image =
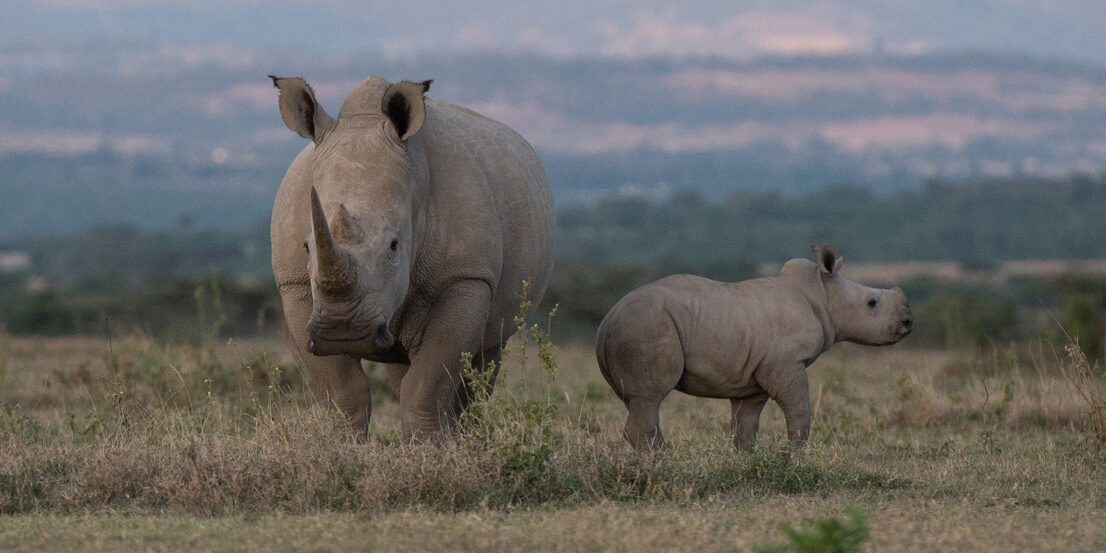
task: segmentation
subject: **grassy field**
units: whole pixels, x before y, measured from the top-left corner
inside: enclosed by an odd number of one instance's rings
[[[633,453],[620,436],[625,410],[602,380],[589,347],[565,346],[557,354],[555,375],[538,359],[532,343],[528,356],[510,355],[494,394],[479,406],[453,443],[442,446],[411,445],[400,440],[398,410],[379,367],[367,367],[375,383],[370,440],[354,441],[334,412],[318,405],[287,345],[278,339],[171,345],[140,338],[0,338],[0,551],[338,551],[342,550],[579,551],[687,550],[736,551],[786,543],[781,522],[797,527],[806,519],[842,519],[850,507],[866,512],[871,530],[863,551],[1106,551],[1106,454],[1101,450],[1102,378],[1088,374],[1066,353],[1041,344],[973,352],[918,351],[906,343],[888,349],[841,345],[810,368],[815,419],[810,445],[796,456],[785,447],[782,415],[773,404],[766,409],[756,452],[738,453],[729,448],[729,402],[671,395],[662,408],[662,426],[672,447],[652,456]]]

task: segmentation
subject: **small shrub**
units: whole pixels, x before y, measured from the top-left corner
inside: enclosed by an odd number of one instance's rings
[[[10,336],[0,328],[0,386],[4,385],[6,379],[10,354],[10,350],[11,346],[10,341]]]
[[[1094,439],[1099,449],[1106,450],[1106,396],[1103,391],[1103,386],[1106,380],[1106,374],[1102,373],[1097,365],[1087,357],[1076,341],[1072,339],[1064,349],[1065,358],[1060,361],[1061,371],[1066,381],[1074,388],[1076,392],[1084,401],[1090,409],[1089,417]]]
[[[494,451],[502,460],[500,471],[516,479],[515,489],[534,486],[552,465],[554,446],[561,439],[557,424],[558,409],[551,390],[557,370],[556,349],[550,338],[549,327],[557,309],[553,307],[548,316],[549,321],[544,329],[537,324],[529,325],[527,319],[528,311],[533,305],[528,297],[529,283],[524,281],[519,310],[513,321],[516,326],[516,345],[511,349],[504,348],[504,356],[512,354],[519,356],[520,370],[526,371],[528,343],[536,346],[540,369],[545,374],[547,386],[543,394],[536,400],[517,397],[492,398],[492,390],[499,367],[496,363],[473,364],[474,356],[467,352],[462,354],[462,370],[471,398],[470,407],[461,415],[462,441],[480,449]]]
[[[1065,297],[1063,308],[1063,324],[1066,332],[1074,338],[1084,355],[1093,360],[1102,360],[1106,354],[1106,289],[1086,287],[1077,289]]]
[[[847,521],[842,521],[837,518],[816,519],[804,521],[800,529],[796,529],[785,523],[780,527],[788,540],[788,544],[772,546],[754,546],[753,550],[757,553],[855,553],[860,551],[860,546],[868,539],[870,531],[866,513],[859,508],[848,508],[846,511]]]
[[[200,282],[193,292],[197,311],[197,325],[201,339],[205,339],[213,341],[223,336],[224,332],[229,325],[229,317],[223,299],[222,289],[218,272],[212,268],[207,279]],[[209,302],[212,313],[212,321],[208,316],[208,306]]]

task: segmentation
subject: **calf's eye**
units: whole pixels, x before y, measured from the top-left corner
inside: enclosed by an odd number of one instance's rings
[[[398,245],[398,239],[393,239],[390,245],[390,250],[394,252],[397,251]]]
[[[868,300],[867,304],[869,308],[875,308],[877,304],[877,300],[874,298]]]

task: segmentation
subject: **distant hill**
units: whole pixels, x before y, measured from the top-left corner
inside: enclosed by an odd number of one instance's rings
[[[965,271],[992,271],[1002,262],[1021,260],[1106,260],[1106,216],[1106,177],[1050,179],[985,179],[964,184],[930,181],[920,188],[881,195],[860,187],[836,186],[796,197],[773,191],[737,191],[724,200],[712,200],[691,189],[679,190],[663,201],[639,196],[614,196],[589,204],[562,207],[557,214],[557,258],[559,266],[640,267],[659,275],[688,271],[732,279],[753,275],[760,264],[777,264],[792,257],[809,257],[811,244],[830,242],[854,263],[946,262]],[[271,280],[268,224],[241,226],[241,230],[208,231],[188,220],[177,220],[165,230],[151,231],[127,224],[97,225],[79,233],[0,240],[0,252],[20,253],[29,258],[29,266],[7,269],[0,267],[0,273],[26,271],[60,283],[89,275],[125,275],[129,278],[202,275],[215,268],[227,274]],[[1035,272],[1019,269],[1014,276]],[[940,273],[953,280],[961,275]]]
[[[906,289],[919,320],[931,321],[916,339],[929,344],[968,342],[983,346],[1054,331],[1051,318],[1041,318],[1042,309],[1051,309],[1069,329],[1101,329],[1106,311],[1106,216],[1106,176],[1056,179],[989,179],[957,185],[933,180],[920,188],[880,196],[864,188],[836,186],[796,197],[775,192],[737,191],[724,201],[711,201],[692,190],[678,191],[665,200],[654,201],[638,196],[615,196],[590,204],[562,208],[558,214],[556,269],[539,314],[560,303],[556,327],[577,338],[590,340],[601,317],[627,290],[669,274],[686,272],[731,281],[776,272],[780,264],[791,257],[810,257],[810,244],[829,242],[846,258],[846,274],[868,284],[894,284]],[[0,240],[0,326],[17,333],[104,333],[106,317],[118,325],[137,324],[145,333],[182,332],[184,337],[211,328],[203,313],[230,312],[232,333],[272,329],[282,318],[270,267],[268,230],[265,224],[239,231],[203,231],[181,220],[173,229],[153,232],[125,224],[98,226],[77,234]],[[1099,341],[1104,334],[1082,330],[1075,333]]]
[[[661,199],[677,190],[693,189],[712,200],[744,190],[805,194],[844,184],[870,190],[878,196],[919,188],[928,178],[960,183],[977,178],[1017,179],[1100,173],[1106,166],[1106,67],[981,53],[756,59],[745,61],[713,59],[594,60],[476,54],[398,60],[375,53],[305,54],[273,49],[182,51],[136,40],[91,43],[77,39],[68,43],[17,46],[0,42],[0,218],[0,238],[80,231],[96,224],[121,222],[163,230],[181,227],[247,229],[266,220],[283,171],[304,142],[282,126],[268,72],[306,76],[332,113],[362,77],[378,73],[390,79],[436,78],[429,95],[466,105],[512,125],[534,144],[546,165],[560,205],[588,205],[602,198],[626,194]]]

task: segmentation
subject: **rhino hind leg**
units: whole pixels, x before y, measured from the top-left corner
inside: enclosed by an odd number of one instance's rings
[[[752,450],[759,426],[760,415],[769,398],[767,392],[749,397],[731,399],[731,425],[733,437],[733,446],[740,451]]]
[[[604,377],[624,402],[628,410],[624,435],[634,449],[649,450],[663,446],[664,440],[659,424],[659,407],[662,401],[676,386],[684,372],[684,355],[674,321],[665,311],[661,303],[648,298],[643,301],[623,303],[616,306],[602,323],[597,342],[597,358]]]
[[[624,436],[634,449],[641,450],[655,450],[663,447],[665,443],[659,424],[659,414],[660,400],[645,398],[634,398],[626,402],[628,413],[624,431]]]

